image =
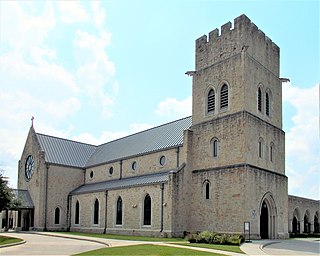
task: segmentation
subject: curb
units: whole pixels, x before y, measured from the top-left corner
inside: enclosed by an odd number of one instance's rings
[[[52,237],[71,239],[75,240],[79,240],[91,242],[99,243],[108,247],[110,247],[110,245],[108,243],[101,241],[90,239],[79,237],[75,237],[64,235],[57,235],[50,233],[52,234],[41,233],[30,231],[27,232],[29,233],[39,235],[47,236]],[[21,231],[20,233],[22,233]]]
[[[27,242],[24,240],[19,242],[13,243],[2,245],[0,245],[0,248],[2,248],[14,246],[25,244]]]

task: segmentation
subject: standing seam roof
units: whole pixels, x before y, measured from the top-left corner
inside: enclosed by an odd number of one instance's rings
[[[45,153],[45,160],[46,162],[75,167],[81,167],[81,168],[85,167],[85,164],[90,157],[95,151],[97,147],[95,146],[78,142],[59,138],[41,134],[37,133],[37,137],[39,141],[40,145],[42,149]]]
[[[153,128],[125,137],[97,146],[69,140],[36,133],[38,139],[42,150],[45,152],[45,161],[49,163],[82,168],[93,166],[112,161],[165,149],[178,146],[183,144],[183,131],[189,128],[192,123],[191,117],[187,117]]]
[[[72,195],[77,194],[89,193],[109,190],[123,188],[128,187],[148,185],[155,184],[163,183],[167,183],[168,181],[169,173],[175,170],[167,170],[167,171],[155,173],[144,175],[124,178],[122,179],[110,180],[102,182],[85,184],[72,191],[70,194]]]
[[[183,144],[183,131],[187,129],[191,126],[192,122],[191,117],[188,117],[147,130],[113,141],[107,143],[99,146],[92,156],[90,158],[86,164],[87,167],[97,165],[103,163],[112,161],[118,159],[122,159],[128,157],[147,153],[163,149],[177,146]]]

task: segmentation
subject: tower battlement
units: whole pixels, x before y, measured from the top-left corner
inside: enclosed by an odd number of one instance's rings
[[[202,36],[196,40],[196,70],[199,70],[244,51],[245,51],[257,61],[276,75],[279,76],[279,60],[280,50],[278,46],[262,31],[245,15],[242,15],[234,19],[234,26],[232,29],[232,23],[228,22],[221,26],[221,29],[215,29],[209,33],[209,36],[205,35]]]

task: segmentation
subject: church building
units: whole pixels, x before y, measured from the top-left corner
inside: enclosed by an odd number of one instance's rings
[[[181,119],[100,145],[91,145],[39,133],[31,126],[18,167],[18,189],[15,193],[23,199],[23,206],[18,212],[17,229],[32,230],[57,230],[169,237],[180,237],[189,232],[209,230],[214,232],[243,233],[245,222],[250,222],[251,239],[274,239],[289,238],[289,232],[319,232],[319,201],[288,195],[288,179],[285,173],[285,135],[282,125],[282,80],[279,76],[280,62],[280,48],[244,15],[235,18],[233,26],[230,22],[195,40],[195,70],[185,73],[192,77],[192,116]]]

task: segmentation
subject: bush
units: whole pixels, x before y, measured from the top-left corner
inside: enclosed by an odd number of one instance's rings
[[[208,231],[204,231],[200,233],[198,233],[188,234],[186,238],[190,243],[203,243],[212,244],[231,245],[239,245],[244,241],[244,237],[242,235],[238,234],[232,234],[216,233]]]

